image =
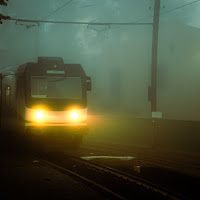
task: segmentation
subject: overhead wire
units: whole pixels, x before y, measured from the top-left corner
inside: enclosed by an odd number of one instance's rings
[[[43,20],[51,16],[63,8],[71,2],[74,0],[70,0],[64,4],[48,15],[41,20]],[[28,29],[36,26],[39,26],[39,23],[34,24],[34,25],[20,24],[17,22],[22,22],[24,21],[16,20],[15,24],[18,25],[23,26],[27,27],[26,28],[23,32],[27,31]],[[34,23],[36,22],[31,22]]]
[[[62,24],[70,24],[87,25],[107,25],[105,26],[118,25],[152,25],[153,23],[146,22],[142,23],[139,22],[149,19],[153,17],[154,16],[150,17],[142,18],[142,19],[132,22],[122,22],[118,23],[112,22],[92,22],[70,21],[48,21],[43,19],[45,19],[50,16],[51,16],[57,12],[72,1],[73,0],[71,0],[67,2],[67,3],[60,7],[52,13],[47,16],[41,20],[34,20],[24,19],[12,18],[8,20],[12,20],[20,22],[24,22],[41,23],[45,23]],[[172,12],[179,9],[193,4],[196,3],[200,2],[200,0],[198,0],[185,4],[182,5],[166,11],[165,12],[161,12],[160,15],[167,13]]]
[[[74,0],[70,0],[63,5],[57,9],[56,10],[45,17],[44,16],[43,20],[53,15],[57,12],[63,8],[71,2]],[[2,66],[1,69],[2,70],[3,70],[11,68],[12,68],[20,65],[18,64],[15,64],[13,65]],[[28,30],[30,27],[34,27],[36,25],[29,26],[29,28],[27,28],[28,26],[29,25],[25,25],[27,29],[24,30],[24,31]],[[17,25],[17,21],[16,19],[16,23]],[[20,23],[19,25],[21,25]]]
[[[192,2],[179,6],[164,12],[162,12],[159,14],[163,14],[171,12],[179,9],[193,4],[198,3],[200,2],[200,0],[197,0]]]
[[[61,6],[57,9],[42,19],[42,21],[48,18],[56,13],[62,9],[67,5],[73,1],[74,0],[69,0],[69,1],[65,3],[65,4]]]
[[[86,22],[64,21],[49,21],[43,20],[51,16],[62,9],[63,8],[71,2],[73,1],[71,0],[70,0],[63,5],[57,9],[52,13],[48,15],[41,20],[31,20],[27,19],[11,18],[7,20],[10,20],[18,22],[27,22],[38,23],[43,23],[66,24],[71,24],[88,25],[108,25],[106,26],[115,25],[151,25],[154,23],[140,23],[138,22],[143,21],[145,20],[153,17],[143,18],[139,20],[132,22],[123,22],[119,23],[109,22],[104,23],[102,22],[96,22],[94,23],[90,22]],[[200,0],[197,0],[190,2],[166,11],[165,12],[161,12],[160,15],[174,11],[179,9],[193,4],[196,3],[200,2]]]
[[[166,13],[173,12],[174,11],[182,8],[193,4],[198,3],[200,2],[200,0],[196,0],[191,2],[190,3],[184,4],[180,6],[178,6],[169,10],[162,12],[160,12],[160,15],[162,15]],[[134,22],[139,22],[149,19],[153,18],[153,16],[149,17],[150,16],[146,17],[145,17]]]
[[[71,24],[88,25],[106,25],[110,27],[112,25],[151,25],[154,23],[138,23],[140,22],[153,17],[146,17],[136,21],[127,23],[116,23],[110,22],[106,23],[102,23],[94,22],[96,23],[86,22],[82,22],[58,21],[47,21],[43,20],[53,15],[57,12],[59,11],[71,2],[73,1],[71,0],[70,0],[50,14],[45,17],[41,20],[30,20],[24,19],[10,18],[9,20],[25,22],[42,23],[54,23]],[[189,3],[178,6],[174,8],[160,13],[160,15],[175,11],[182,8],[193,4],[198,3],[200,2],[200,0],[196,0],[196,1],[189,2]],[[11,67],[12,66],[8,66],[4,68],[3,69]]]
[[[111,25],[109,26],[114,25],[152,25],[152,23],[145,23],[129,22],[121,22],[117,23],[113,22],[86,22],[76,21],[78,22],[74,21],[53,21],[37,20],[32,20],[24,19],[12,18],[9,20],[12,20],[20,22],[27,22],[42,23],[46,23],[63,24],[70,24],[87,25]]]

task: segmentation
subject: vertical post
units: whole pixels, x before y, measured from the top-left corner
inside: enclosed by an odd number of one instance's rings
[[[3,89],[2,83],[3,81],[3,77],[1,73],[0,74],[0,128],[2,128],[2,101],[3,93],[2,95]]]
[[[157,57],[158,39],[158,35],[159,19],[160,1],[161,0],[155,0],[154,6],[154,10],[153,27],[153,33],[152,50],[152,61],[151,82],[151,112],[156,112],[157,108],[156,93],[157,93],[156,88],[157,90]]]
[[[151,87],[149,88],[150,96],[151,105],[152,123],[152,134],[153,132],[152,139],[152,148],[155,149],[157,145],[158,123],[157,119],[153,116],[153,112],[156,112],[157,110],[157,58],[158,40],[159,16],[160,4],[160,0],[155,0],[154,5],[154,9],[153,28],[153,32],[152,49],[152,53],[151,78]]]
[[[37,28],[35,31],[36,31],[35,34],[35,48],[36,60],[38,58],[39,54],[39,47],[40,43],[39,38],[39,24]]]

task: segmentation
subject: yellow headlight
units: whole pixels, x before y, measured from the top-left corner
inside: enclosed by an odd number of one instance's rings
[[[71,117],[73,119],[77,119],[79,116],[77,112],[72,112]]]
[[[35,115],[38,120],[41,120],[46,116],[40,111],[35,114],[37,115]]]

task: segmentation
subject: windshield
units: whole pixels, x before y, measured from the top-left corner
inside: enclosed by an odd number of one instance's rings
[[[81,81],[80,77],[58,77],[60,76],[54,77],[48,77],[36,76],[32,76],[31,79],[31,97],[34,98],[42,98],[71,99],[79,99],[82,97],[81,86]]]

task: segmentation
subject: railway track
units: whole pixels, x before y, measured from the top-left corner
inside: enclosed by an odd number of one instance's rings
[[[192,158],[190,157],[182,159],[177,159],[179,155],[175,156],[170,156],[166,153],[161,152],[161,153],[150,150],[145,150],[145,148],[137,148],[130,150],[125,150],[122,148],[119,152],[119,147],[111,147],[106,145],[100,146],[94,146],[90,145],[92,146],[87,146],[81,147],[84,149],[88,151],[93,152],[93,154],[105,154],[105,151],[107,154],[126,155],[132,156],[135,158],[137,165],[150,166],[168,169],[179,172],[194,176],[196,176],[200,177],[200,164],[199,159],[196,159],[196,157]]]
[[[189,199],[179,194],[178,194],[158,185],[152,183],[143,179],[123,172],[104,165],[99,164],[91,162],[75,157],[65,157],[64,160],[62,156],[59,158],[50,156],[46,159],[39,159],[39,163],[50,166],[63,173],[66,173],[71,176],[84,182],[102,193],[110,199],[145,199],[149,198],[156,199],[180,199],[182,200]]]

